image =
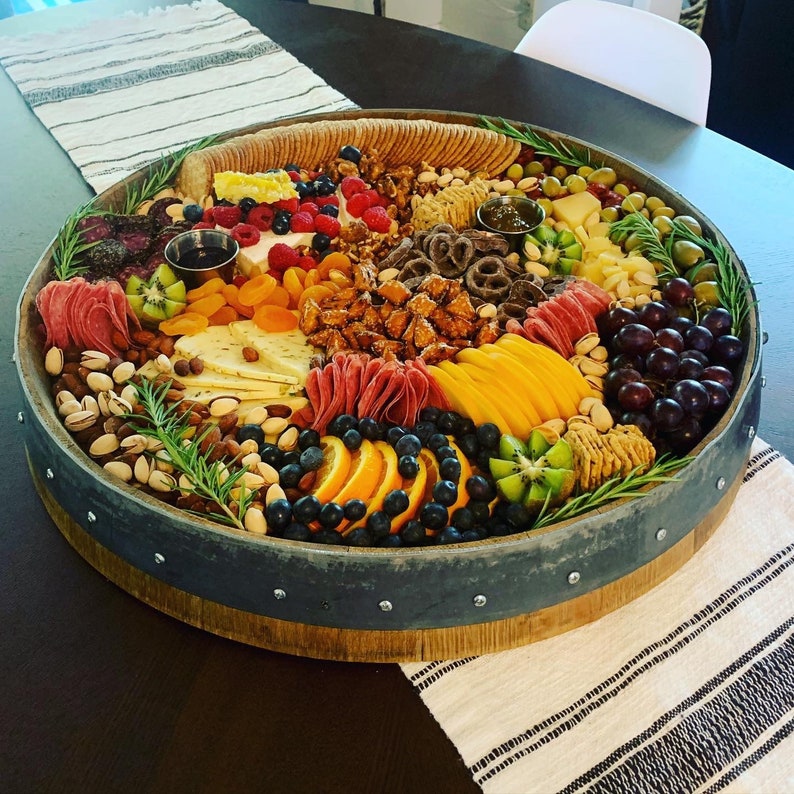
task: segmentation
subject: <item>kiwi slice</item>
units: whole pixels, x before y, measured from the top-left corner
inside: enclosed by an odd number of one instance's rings
[[[186,289],[183,281],[179,280],[170,267],[166,264],[160,264],[147,281],[133,274],[128,281],[125,290],[128,302],[136,316],[146,325],[154,325],[179,313],[186,307]]]
[[[582,258],[583,250],[574,233],[566,229],[558,232],[546,225],[541,225],[531,233],[524,236],[523,246],[529,243],[540,251],[540,258],[535,260],[540,262],[548,268],[551,275],[570,275],[574,267]]]
[[[570,445],[563,438],[551,445],[540,431],[534,430],[526,443],[512,435],[502,435],[499,445],[499,457],[489,459],[489,469],[496,483],[497,492],[509,502],[522,503],[531,514],[537,514],[546,506],[551,507],[561,504],[573,491],[576,479],[573,467],[573,455]]]

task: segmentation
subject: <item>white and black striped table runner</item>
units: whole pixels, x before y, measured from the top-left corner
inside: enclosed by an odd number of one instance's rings
[[[285,117],[357,107],[302,63],[231,10],[215,0],[201,0],[190,5],[178,5],[96,22],[86,28],[36,36],[0,39],[0,64],[17,86],[29,106],[73,160],[89,184],[99,193],[151,161],[211,134]]]
[[[727,518],[701,551],[672,577],[636,601],[588,626],[523,648],[492,655],[401,667],[459,751],[476,782],[487,792],[621,792],[794,792],[794,503],[794,466],[764,442],[756,440],[740,492]]]

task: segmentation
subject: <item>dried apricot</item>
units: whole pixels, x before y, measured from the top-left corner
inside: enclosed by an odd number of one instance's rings
[[[207,328],[209,324],[209,320],[207,316],[190,311],[186,311],[176,316],[161,322],[158,327],[161,332],[170,336],[190,335],[201,332]]]
[[[290,268],[285,271],[282,281],[283,286],[290,295],[293,303],[297,304],[301,294],[304,289],[304,284],[306,273],[299,268]],[[298,274],[303,273],[303,280]]]
[[[352,264],[350,259],[347,255],[340,252],[332,252],[323,258],[317,268],[322,279],[327,278],[330,271],[334,269],[339,270],[349,275],[352,271]]]
[[[221,292],[226,284],[223,279],[219,277],[215,277],[195,288],[188,291],[186,295],[186,299],[188,303],[193,303],[212,294]]]
[[[209,317],[209,325],[227,325],[240,319],[238,312],[230,305],[225,304]]]
[[[222,293],[213,293],[190,304],[190,311],[196,313],[209,317],[219,310],[222,306],[226,305],[226,301]]]
[[[304,290],[299,299],[297,309],[302,310],[304,305],[307,300],[311,299],[315,300],[318,304],[325,298],[329,297],[334,294],[334,291],[328,287],[322,284],[318,284],[310,287]]]
[[[248,306],[255,306],[266,300],[278,285],[277,281],[271,274],[265,273],[252,278],[240,287],[238,294],[238,299],[241,304]]]
[[[252,320],[260,329],[270,332],[277,332],[290,330],[297,327],[298,320],[293,312],[281,306],[269,304],[265,304],[257,309]]]
[[[245,306],[239,302],[239,288],[234,284],[229,284],[224,287],[222,293],[228,304],[240,315],[250,319],[254,313],[254,308],[251,306]]]

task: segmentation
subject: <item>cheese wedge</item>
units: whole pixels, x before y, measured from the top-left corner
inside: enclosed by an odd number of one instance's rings
[[[277,243],[283,243],[293,248],[300,246],[310,246],[313,238],[313,233],[290,233],[283,235],[277,235],[271,232],[263,232],[258,242],[252,246],[241,247],[236,258],[237,266],[242,273],[248,276],[255,265],[263,272],[269,271],[268,254],[271,248]]]
[[[276,371],[287,373],[299,379],[300,384],[304,384],[309,371],[311,358],[315,350],[301,330],[297,328],[289,331],[279,332],[270,332],[262,330],[250,319],[230,323],[228,327],[231,336],[243,345],[251,347],[259,353],[259,363]]]
[[[261,359],[254,362],[246,362],[243,352],[244,344],[235,339],[227,326],[211,326],[197,334],[181,336],[175,344],[175,352],[178,356],[189,359],[195,357],[201,358],[205,367],[221,373],[238,377],[271,382],[302,385],[305,380],[305,374],[302,383],[298,376],[282,367],[273,367]],[[306,373],[308,373],[308,364],[313,348],[306,346]]]

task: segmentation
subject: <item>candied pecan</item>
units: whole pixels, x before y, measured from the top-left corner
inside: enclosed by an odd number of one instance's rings
[[[393,311],[385,321],[384,326],[387,335],[393,339],[398,339],[402,337],[411,319],[411,314],[407,311],[403,309],[398,309]]]

